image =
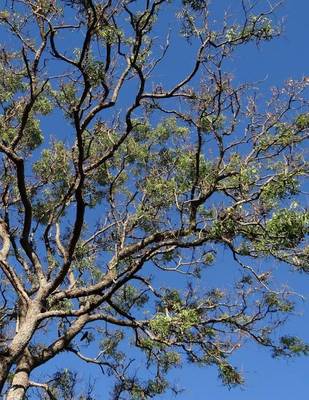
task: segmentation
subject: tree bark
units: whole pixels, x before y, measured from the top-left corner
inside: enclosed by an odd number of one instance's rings
[[[23,388],[25,380],[25,375],[22,370],[26,366],[25,361],[30,362],[31,356],[29,352],[25,350],[37,326],[37,317],[40,311],[40,307],[39,303],[33,303],[25,313],[21,313],[20,317],[21,317],[20,325],[16,334],[11,344],[8,349],[8,355],[0,356],[0,394],[2,394],[5,385],[7,381],[8,375],[13,364],[17,362],[16,378],[15,383],[15,391],[19,393],[18,388],[25,393]],[[9,399],[21,399],[24,397],[18,397],[16,396]],[[19,367],[21,362],[23,367]],[[15,375],[13,381],[14,383]]]
[[[6,359],[4,359],[0,358],[0,396],[1,396],[4,386],[6,382],[7,377],[11,366],[11,363]]]
[[[24,355],[18,363],[16,371],[13,378],[12,384],[7,395],[6,400],[23,400],[26,392],[29,386],[29,377],[31,370],[32,364],[31,360],[31,356],[28,349]]]

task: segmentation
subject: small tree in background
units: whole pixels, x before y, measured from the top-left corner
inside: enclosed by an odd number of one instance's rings
[[[271,22],[274,6],[263,10],[247,1],[239,2],[241,12],[233,18],[218,16],[206,0],[169,1],[165,0],[45,1],[16,0],[1,2],[0,105],[1,196],[0,229],[1,306],[0,311],[0,389],[7,400],[33,398],[35,392],[43,399],[90,399],[93,394],[77,395],[78,378],[64,357],[67,352],[86,363],[93,363],[113,377],[115,383],[110,399],[148,399],[173,388],[166,378],[169,369],[187,362],[216,366],[224,385],[240,385],[244,379],[228,359],[248,339],[268,348],[277,356],[307,353],[308,347],[298,338],[287,335],[275,341],[273,332],[293,310],[293,300],[287,288],[280,290],[280,282],[273,282],[269,267],[271,259],[290,265],[296,270],[307,272],[309,252],[304,240],[308,229],[308,213],[302,206],[302,188],[309,169],[302,152],[309,130],[309,110],[305,96],[306,80],[288,81],[282,89],[273,89],[271,98],[262,102],[255,88],[247,84],[235,85],[226,65],[235,49],[251,41],[259,43],[277,36],[280,29]],[[174,40],[197,51],[191,59],[184,53],[172,62],[175,71],[181,62],[187,66],[187,74],[176,83],[173,70],[165,66]],[[222,277],[220,287],[210,287],[206,267],[212,263]],[[49,370],[49,361],[61,354],[62,371]],[[216,262],[216,257],[224,248],[229,269]],[[140,372],[133,360],[138,354],[147,367]],[[47,377],[46,381],[33,381],[33,374],[41,370]],[[165,15],[170,17],[174,34],[169,35]],[[240,279],[223,277],[233,268]]]

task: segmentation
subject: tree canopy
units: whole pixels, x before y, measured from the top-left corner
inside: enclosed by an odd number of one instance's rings
[[[113,399],[150,399],[167,391],[178,392],[168,379],[168,371],[187,362],[217,367],[219,378],[229,387],[242,384],[244,378],[229,357],[249,340],[269,349],[274,356],[308,354],[309,348],[299,337],[276,335],[276,330],[294,310],[295,295],[273,277],[270,269],[274,260],[299,272],[309,272],[309,249],[306,239],[309,215],[304,202],[304,186],[308,171],[305,150],[309,132],[308,79],[289,80],[280,88],[272,88],[268,98],[259,95],[258,85],[234,80],[228,64],[235,51],[250,42],[261,44],[279,35],[282,28],[274,16],[278,5],[239,0],[235,16],[220,10],[206,0],[92,0],[52,1],[13,0],[1,2],[0,21],[0,155],[0,393],[7,399],[93,399],[93,392],[77,393],[78,377],[66,359],[68,353],[86,364],[94,364],[115,383],[112,390],[103,397]],[[172,68],[166,67],[174,42],[187,48],[192,57],[173,53]],[[222,283],[213,287],[207,278],[209,267],[222,271]],[[64,368],[49,372],[49,363],[58,356]],[[188,73],[177,80],[179,63],[185,64]],[[223,266],[220,254],[224,248],[229,267]],[[36,380],[37,371],[44,371],[47,380]],[[136,358],[145,363],[142,371],[135,362]],[[228,285],[224,275],[234,271]]]

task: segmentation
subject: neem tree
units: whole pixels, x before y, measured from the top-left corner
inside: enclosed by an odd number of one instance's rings
[[[165,375],[169,369],[186,361],[203,365],[216,365],[224,385],[240,385],[243,378],[228,358],[247,338],[267,347],[276,355],[305,354],[309,348],[298,338],[287,335],[276,341],[272,332],[293,309],[293,300],[288,291],[272,280],[268,268],[270,258],[292,266],[297,270],[307,272],[309,252],[304,240],[308,229],[308,212],[302,208],[302,189],[308,168],[301,151],[309,131],[308,101],[303,97],[307,81],[288,81],[284,88],[275,90],[267,101],[260,101],[256,89],[247,84],[236,86],[226,71],[226,63],[235,49],[250,41],[260,42],[278,35],[280,29],[271,23],[273,8],[263,9],[243,0],[235,17],[216,15],[216,24],[207,0],[123,0],[45,1],[16,0],[2,1],[1,22],[0,83],[1,221],[0,389],[7,400],[31,398],[33,389],[44,399],[73,399],[75,374],[66,363],[65,354],[70,353],[86,363],[93,363],[113,377],[115,384],[111,399],[147,399],[171,389]],[[238,268],[239,279],[231,291],[207,286],[207,265],[216,263],[216,253],[224,248],[229,252],[230,268]],[[181,54],[172,64],[186,63],[188,74],[175,83],[172,69],[166,79],[164,63],[175,40],[195,50],[195,58]],[[63,370],[50,372],[48,362],[61,353]],[[145,360],[147,367],[139,376],[131,352]],[[33,374],[40,369],[47,375],[46,381],[33,381]],[[173,33],[169,36],[166,15],[172,18]],[[81,338],[88,347],[79,348]],[[227,285],[224,276],[220,285]],[[219,264],[212,268],[225,268]]]

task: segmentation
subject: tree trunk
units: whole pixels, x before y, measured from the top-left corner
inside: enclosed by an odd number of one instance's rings
[[[0,399],[5,384],[7,379],[7,378],[11,365],[7,360],[3,359],[0,358]]]
[[[18,363],[12,382],[12,384],[7,395],[6,400],[23,400],[26,392],[29,386],[29,376],[31,371],[32,363],[32,359],[30,353],[26,348],[25,353],[21,359]]]
[[[0,357],[0,396],[2,393],[5,385],[7,381],[8,375],[13,364],[17,362],[17,369],[13,381],[15,387],[14,391],[19,393],[24,392],[25,373],[19,367],[20,363],[29,362],[31,355],[26,349],[27,346],[35,330],[37,323],[37,316],[40,311],[39,303],[35,303],[27,311],[21,319],[19,328],[9,348],[9,355]],[[19,397],[15,393],[13,397],[7,397],[7,399],[21,399],[24,397]]]

